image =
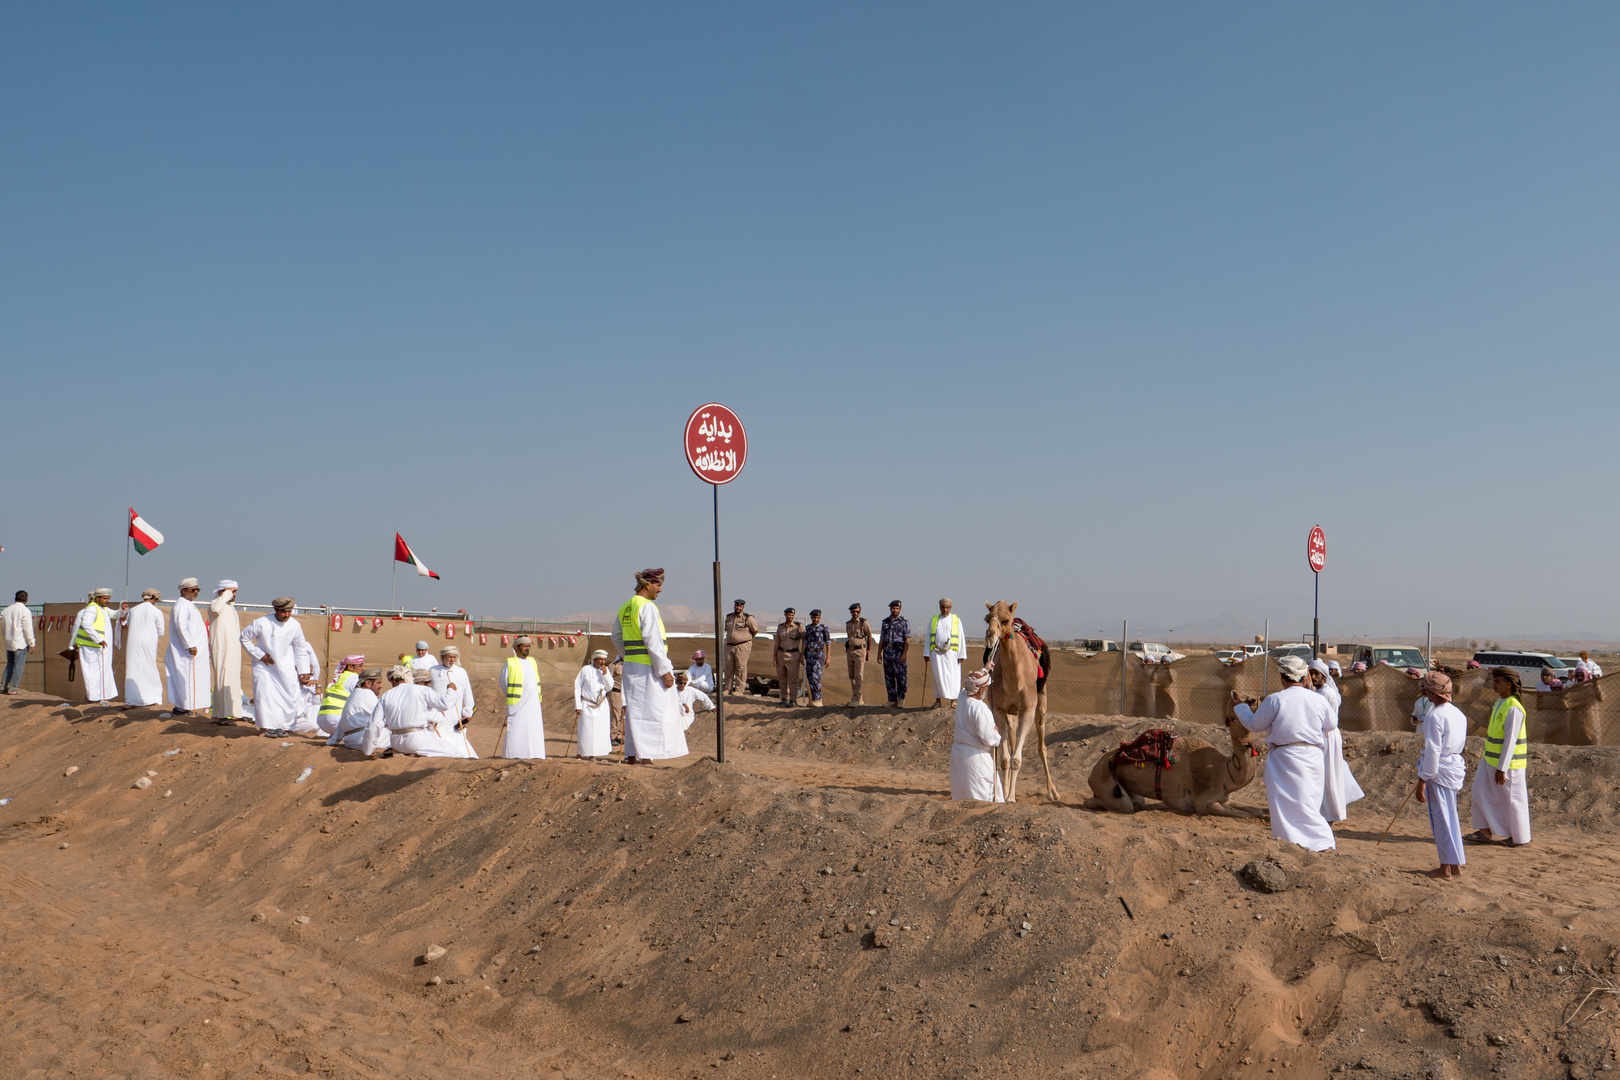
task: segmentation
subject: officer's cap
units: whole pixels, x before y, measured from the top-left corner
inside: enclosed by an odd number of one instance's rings
[[[812,609],[810,613],[811,617],[818,617],[822,615],[822,610],[818,608],[816,609]]]

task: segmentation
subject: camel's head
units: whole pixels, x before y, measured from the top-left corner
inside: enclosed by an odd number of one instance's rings
[[[1259,707],[1257,699],[1243,695],[1234,690],[1230,692],[1229,699],[1225,705],[1223,715],[1228,727],[1238,722],[1235,709],[1238,704],[1246,704],[1252,709]]]
[[[999,640],[1010,633],[1014,614],[1018,605],[1017,601],[1010,604],[1003,601],[992,603],[986,601],[987,613],[985,617],[986,627],[985,642],[990,643]]]

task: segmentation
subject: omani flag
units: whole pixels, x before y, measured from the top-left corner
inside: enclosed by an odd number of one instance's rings
[[[414,566],[418,576],[427,577],[438,579],[439,575],[426,567],[417,557],[409,547],[400,534],[396,532],[394,561],[405,562]]]
[[[138,515],[134,508],[130,506],[129,511],[130,521],[128,534],[140,554],[145,555],[162,544],[164,540],[163,535]]]

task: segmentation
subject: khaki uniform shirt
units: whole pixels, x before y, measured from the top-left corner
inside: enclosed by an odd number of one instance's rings
[[[745,612],[739,614],[735,612],[726,615],[724,619],[725,641],[728,645],[748,644],[760,631],[753,614]]]
[[[795,621],[791,623],[782,623],[776,628],[773,656],[780,657],[784,654],[795,655],[802,655],[804,625]]]
[[[846,622],[846,632],[847,638],[845,646],[847,653],[859,653],[862,660],[869,659],[873,638],[873,634],[868,620],[862,617],[857,619],[853,618]]]

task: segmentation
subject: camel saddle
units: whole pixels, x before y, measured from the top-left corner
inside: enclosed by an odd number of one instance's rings
[[[1031,626],[1016,616],[1012,622],[1012,631],[1023,638],[1037,658],[1037,689],[1043,688],[1050,669],[1050,656],[1045,642],[1034,630]]]
[[[1161,785],[1163,773],[1170,770],[1178,759],[1174,752],[1177,736],[1164,729],[1151,729],[1130,742],[1122,742],[1110,761],[1110,772],[1118,785],[1118,769],[1121,764],[1129,764],[1144,769],[1150,762],[1155,768],[1154,787],[1154,798],[1162,801]]]

